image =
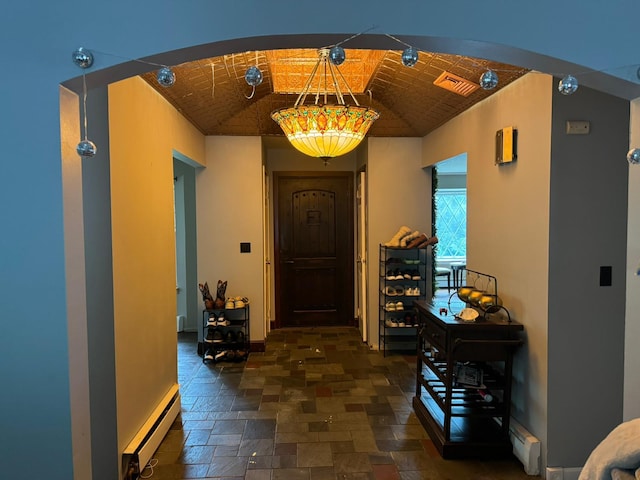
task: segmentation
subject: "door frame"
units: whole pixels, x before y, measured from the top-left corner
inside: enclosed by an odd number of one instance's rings
[[[364,343],[369,343],[369,317],[368,304],[369,300],[368,289],[368,229],[367,206],[367,173],[366,166],[363,167],[357,171],[355,180],[356,184],[356,256],[356,315],[361,333],[362,339]]]
[[[263,270],[264,281],[263,282],[263,297],[264,319],[264,325],[265,339],[271,329],[271,320],[272,316],[271,309],[272,275],[272,268],[270,243],[271,239],[270,204],[270,177],[265,165],[262,165],[263,183],[263,241],[263,255],[264,259]]]
[[[351,327],[358,321],[354,314],[355,296],[355,261],[354,252],[355,246],[354,233],[354,210],[355,206],[354,175],[353,171],[273,171],[273,178],[272,194],[273,212],[273,259],[275,306],[276,319],[272,326],[276,329],[282,328],[281,283],[280,276],[281,276],[279,239],[280,233],[278,193],[279,195],[279,179],[284,178],[298,178],[302,179],[324,177],[341,177],[349,179],[347,200],[348,204],[348,246],[348,257],[347,262],[351,267],[347,269],[349,277],[347,284],[351,284],[350,299],[347,306],[350,310],[349,315]]]
[[[185,315],[184,332],[201,332],[199,325],[200,318],[199,307],[199,293],[197,289],[189,288],[189,285],[197,285],[197,220],[195,211],[196,203],[196,172],[193,161],[179,152],[173,151],[173,177],[178,179],[176,183],[181,187],[176,189],[180,197],[177,201],[174,195],[174,206],[177,223],[176,227],[181,231],[176,231],[176,237],[181,236],[180,240],[176,239],[176,257],[177,285],[176,296],[183,296],[183,301],[176,304],[179,309],[176,315]]]

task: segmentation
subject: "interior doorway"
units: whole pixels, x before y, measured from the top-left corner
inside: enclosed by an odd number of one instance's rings
[[[467,226],[467,190],[466,186],[467,174],[467,154],[463,153],[436,164],[437,185],[434,192],[435,214],[435,229],[439,241],[435,250],[435,262],[436,268],[450,270],[449,276],[436,276],[436,293],[448,291],[448,285],[452,283],[452,276],[456,273],[451,269],[451,265],[461,264],[466,265]]]
[[[353,172],[275,172],[274,177],[274,238],[276,327],[337,325],[350,327],[354,322],[354,275],[353,248],[354,244],[353,207]]]
[[[197,254],[196,221],[195,172],[194,167],[187,163],[188,159],[182,160],[182,156],[174,152],[173,168],[174,180],[174,215],[176,278],[176,309],[177,331],[185,331],[194,332],[199,331],[198,293],[197,286]]]
[[[184,326],[187,316],[187,309],[186,292],[185,288],[187,283],[186,274],[185,241],[185,224],[184,197],[184,175],[177,176],[174,172],[174,229],[175,239],[176,287],[176,304],[177,332],[184,331]]]

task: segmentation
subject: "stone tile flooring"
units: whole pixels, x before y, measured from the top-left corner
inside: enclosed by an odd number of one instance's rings
[[[276,330],[268,335],[265,353],[251,353],[247,361],[240,363],[204,363],[196,353],[196,334],[179,333],[179,375],[183,410],[156,453],[157,465],[142,472],[154,480],[200,479],[297,480],[351,479],[376,480],[479,480],[530,479],[516,459],[500,461],[454,461],[441,458],[412,411],[411,400],[415,387],[415,357],[383,355],[366,347],[361,341],[357,329],[332,327]]]

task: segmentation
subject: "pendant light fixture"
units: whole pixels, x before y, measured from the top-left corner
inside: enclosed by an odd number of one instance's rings
[[[322,158],[326,163],[328,159],[346,154],[358,146],[375,120],[379,117],[379,113],[373,109],[360,106],[347,83],[334,62],[342,63],[344,56],[339,47],[333,47],[333,49],[323,48],[318,51],[318,61],[293,107],[277,110],[271,114],[272,119],[278,123],[292,145],[301,152],[312,157]],[[339,76],[352,98],[354,105],[346,105],[338,80]],[[311,105],[304,105],[305,100],[313,88],[315,92],[315,102]],[[336,103],[327,103],[330,95],[336,95]]]

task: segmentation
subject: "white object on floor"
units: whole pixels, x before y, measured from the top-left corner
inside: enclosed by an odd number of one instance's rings
[[[616,468],[626,470],[640,470],[640,417],[620,424],[613,429],[594,449],[589,456],[579,476],[579,480],[610,480],[612,470]]]

